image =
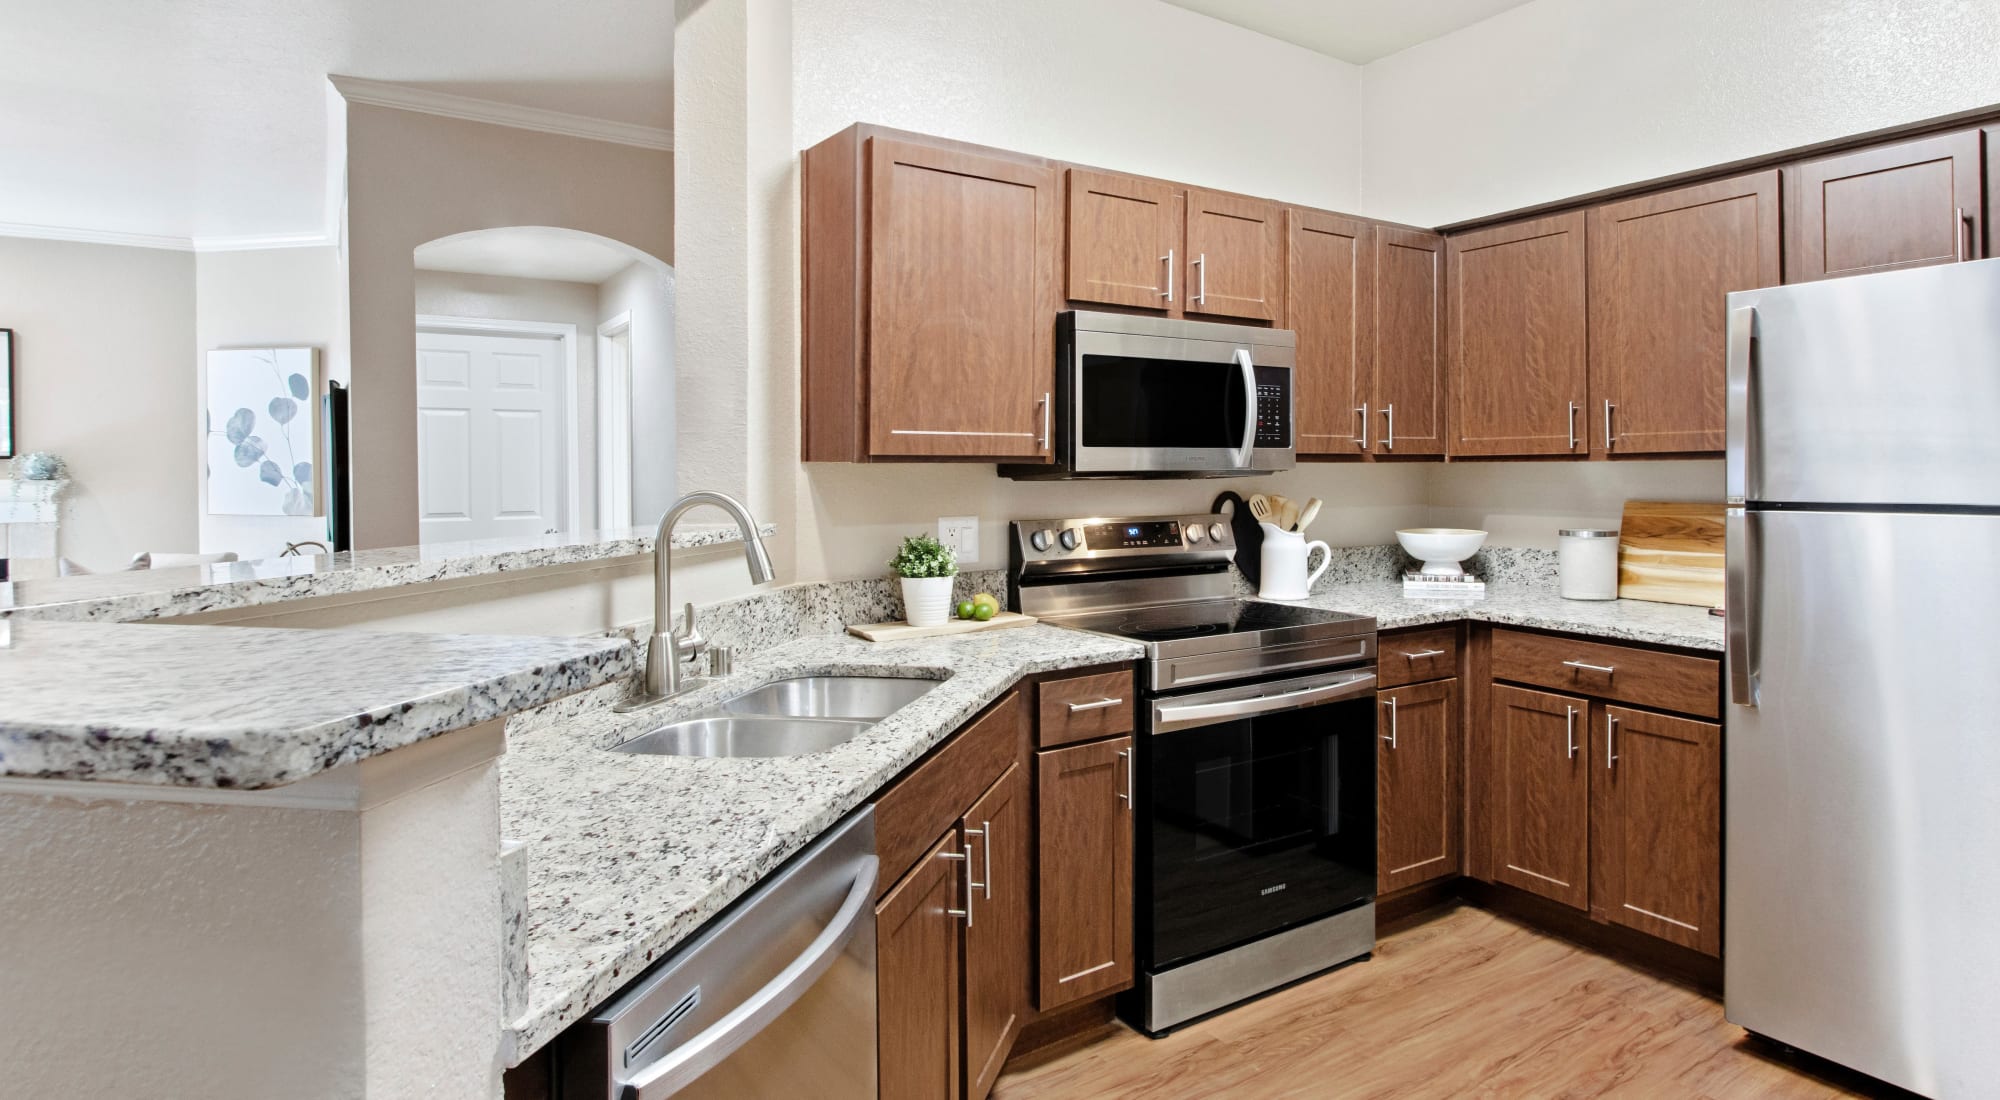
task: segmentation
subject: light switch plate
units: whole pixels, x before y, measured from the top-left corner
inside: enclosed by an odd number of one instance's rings
[[[937,522],[938,540],[954,551],[961,567],[977,563],[979,551],[979,518],[975,516],[939,517]]]

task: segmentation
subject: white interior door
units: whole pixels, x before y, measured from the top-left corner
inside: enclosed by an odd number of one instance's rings
[[[567,476],[562,434],[564,372],[561,339],[472,333],[419,332],[417,342],[420,541],[425,544],[473,539],[538,536],[564,527],[562,489]]]

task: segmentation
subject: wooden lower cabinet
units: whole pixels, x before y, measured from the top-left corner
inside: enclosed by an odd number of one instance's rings
[[[1030,862],[1032,825],[1025,769],[1017,763],[966,813],[960,832],[965,839],[973,885],[968,908],[973,915],[964,928],[964,1004],[963,1039],[964,1095],[970,1100],[982,1100],[990,1091],[1015,1040],[1032,1009]]]
[[[1126,736],[1037,753],[1039,922],[1038,1007],[1043,1012],[1130,986],[1134,974],[1132,886],[1133,833],[1133,738]]]
[[[1489,778],[1493,820],[1493,866],[1496,880],[1582,910],[1589,905],[1589,757],[1586,744],[1590,704],[1584,699],[1495,684],[1491,701],[1492,774]]]
[[[1456,678],[1378,692],[1377,804],[1378,808],[1378,892],[1384,894],[1459,873],[1457,747],[1459,692]]]
[[[876,909],[879,1097],[883,1100],[937,1100],[958,1095],[962,1054],[960,1030],[960,980],[961,918],[952,912],[961,907],[961,841],[955,830],[940,838],[913,870],[879,902]]]
[[[1599,703],[1592,717],[1592,774],[1593,778],[1591,914],[1711,955],[1721,954],[1721,816],[1722,762],[1721,727],[1717,724]]]

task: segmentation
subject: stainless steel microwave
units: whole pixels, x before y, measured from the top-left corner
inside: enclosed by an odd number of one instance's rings
[[[1001,473],[1014,479],[1220,477],[1270,473],[1294,467],[1294,390],[1295,336],[1290,330],[1086,311],[1066,311],[1057,318],[1057,380],[1052,411],[1055,433],[1052,464],[1002,466]]]

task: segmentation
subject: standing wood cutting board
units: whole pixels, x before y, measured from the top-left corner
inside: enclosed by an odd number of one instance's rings
[[[1620,527],[1619,598],[1714,607],[1722,607],[1724,591],[1724,506],[1720,503],[1626,502]]]

